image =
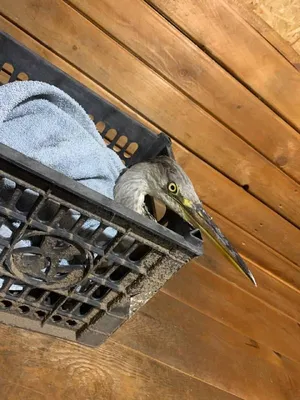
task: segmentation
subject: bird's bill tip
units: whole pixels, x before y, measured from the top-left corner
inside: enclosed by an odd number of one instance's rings
[[[248,275],[248,277],[254,285],[256,287],[257,287],[257,283],[251,271],[249,269],[248,271],[247,277]]]
[[[231,263],[234,266],[244,275],[257,287],[257,283],[252,273],[249,269],[246,264],[241,257],[235,250],[219,229],[212,219],[206,212],[202,206],[202,204],[198,204],[194,205],[191,201],[186,199],[182,199],[182,205],[186,219],[195,229],[199,229],[201,233],[208,237],[214,244],[224,255]]]

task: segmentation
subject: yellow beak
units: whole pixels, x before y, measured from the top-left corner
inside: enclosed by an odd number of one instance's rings
[[[251,281],[257,287],[256,281],[252,273],[249,269],[246,264],[241,257],[236,251],[217,226],[213,221],[211,217],[205,211],[201,204],[194,204],[189,200],[184,198],[178,193],[175,199],[181,206],[185,216],[186,221],[190,223],[195,229],[199,229],[201,233],[212,241],[215,245],[233,265],[233,266],[251,280]]]

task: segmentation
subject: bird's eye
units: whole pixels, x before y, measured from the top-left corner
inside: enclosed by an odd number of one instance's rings
[[[168,184],[168,188],[169,192],[171,192],[173,194],[177,194],[178,190],[178,189],[177,185],[173,182],[171,182]]]

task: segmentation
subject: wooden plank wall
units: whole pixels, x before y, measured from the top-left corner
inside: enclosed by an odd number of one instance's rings
[[[242,2],[252,11],[253,11],[258,15],[277,32],[280,34],[283,39],[290,43],[293,49],[300,55],[300,31],[299,27],[300,15],[300,9],[298,0],[243,0]]]
[[[138,399],[275,400],[300,398],[300,210],[299,205],[300,185],[300,76],[297,70],[298,55],[278,36],[250,13],[246,13],[236,0],[26,0],[20,1],[0,0],[0,28],[156,132],[163,130],[172,137],[176,157],[192,179],[209,212],[245,258],[257,279],[259,287],[255,289],[226,262],[208,243],[205,247],[205,256],[190,263],[151,301],[101,348],[93,350],[44,336],[1,326],[0,357],[1,399],[130,400]]]

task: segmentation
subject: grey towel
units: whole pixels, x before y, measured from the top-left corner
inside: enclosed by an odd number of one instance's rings
[[[73,99],[59,89],[46,83],[35,81],[12,82],[0,87],[0,142],[70,177],[110,198],[113,198],[113,189],[116,180],[124,166],[120,159],[115,152],[106,147],[94,124],[81,106]],[[6,227],[1,227],[0,232],[1,237],[9,237],[11,233],[10,229]],[[96,229],[100,224],[96,221],[90,222],[86,229]],[[106,234],[111,237],[116,233],[113,229],[105,229]],[[22,246],[31,244],[23,241]],[[71,216],[76,219],[76,215]]]
[[[78,181],[110,198],[113,198],[113,189],[115,181],[124,167],[120,159],[115,152],[107,148],[102,138],[99,134],[94,124],[81,106],[69,96],[58,88],[42,82],[31,81],[9,83],[0,87],[0,142],[26,155],[39,161],[45,165],[58,171]]]

